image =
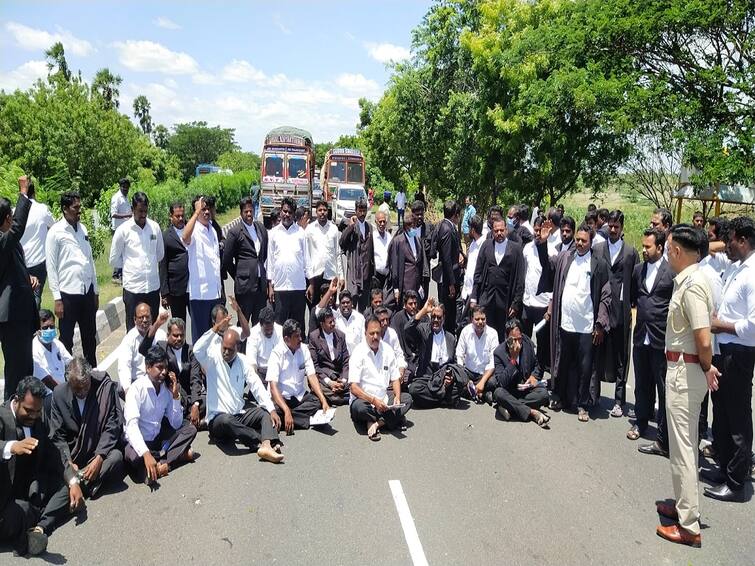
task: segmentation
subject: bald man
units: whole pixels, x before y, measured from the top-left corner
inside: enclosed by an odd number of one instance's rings
[[[388,253],[388,248],[392,238],[391,234],[387,229],[388,221],[388,217],[386,213],[382,211],[378,211],[375,216],[375,222],[378,229],[373,232],[373,245],[375,269],[372,282],[372,289],[381,289],[385,290],[387,281],[389,276]]]

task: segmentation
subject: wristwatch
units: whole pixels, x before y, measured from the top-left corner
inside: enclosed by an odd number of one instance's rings
[[[79,485],[80,482],[78,476],[74,476],[69,480],[68,485],[70,487],[72,487],[76,485]]]

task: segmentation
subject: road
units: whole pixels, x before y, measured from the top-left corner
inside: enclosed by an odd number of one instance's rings
[[[127,479],[120,489],[88,504],[86,520],[71,520],[50,537],[49,553],[28,563],[169,565],[183,563],[351,565],[375,562],[388,566],[425,563],[436,565],[498,564],[533,565],[695,565],[740,566],[755,563],[755,523],[751,484],[747,485],[748,503],[727,505],[702,497],[703,546],[700,550],[670,544],[655,536],[655,502],[673,497],[668,459],[638,454],[637,443],[626,440],[627,420],[608,417],[614,386],[604,383],[601,417],[583,425],[573,414],[552,413],[551,430],[542,430],[532,423],[498,422],[491,407],[474,405],[458,410],[410,411],[408,431],[373,443],[353,428],[347,409],[339,407],[331,431],[301,431],[284,439],[286,462],[277,466],[259,461],[253,453],[209,444],[207,432],[200,433],[194,446],[202,455],[196,463],[174,470],[154,492]],[[405,524],[400,520],[389,482],[398,480],[411,517]],[[101,360],[116,347],[122,332],[103,342],[98,353]],[[0,549],[0,564],[15,563],[7,549]],[[418,534],[410,555],[411,523]]]

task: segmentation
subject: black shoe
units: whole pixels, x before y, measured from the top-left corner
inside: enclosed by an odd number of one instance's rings
[[[653,455],[657,455],[665,457],[669,457],[669,452],[665,449],[655,440],[654,442],[638,446],[638,451],[644,454]]]
[[[744,490],[742,489],[734,491],[729,488],[727,484],[724,483],[717,486],[704,488],[704,495],[711,498],[726,502],[744,502]]]
[[[484,402],[491,406],[493,405],[493,395],[491,391],[488,391],[483,394],[483,398]]]
[[[505,408],[499,405],[497,408],[497,412],[500,417],[505,421],[509,421],[511,418],[510,412]]]
[[[714,469],[706,470],[708,469],[701,469],[699,474],[701,478],[717,486],[721,484],[725,484],[726,477],[720,470]]]

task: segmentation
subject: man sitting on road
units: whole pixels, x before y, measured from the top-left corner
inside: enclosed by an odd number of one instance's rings
[[[197,434],[196,428],[183,418],[183,410],[180,403],[180,385],[175,374],[168,374],[168,355],[160,346],[154,345],[144,358],[146,376],[135,381],[127,392],[124,411],[125,423],[125,436],[128,443],[125,449],[125,459],[134,472],[137,481],[144,481],[145,473],[147,482],[152,483],[167,475],[171,469],[184,462],[192,462],[195,458],[190,446]]]
[[[548,404],[549,396],[543,380],[543,371],[538,362],[534,345],[528,336],[522,333],[521,324],[518,319],[510,319],[505,325],[506,341],[496,348],[493,355],[495,368],[495,377],[489,381],[496,383],[493,398],[497,404],[497,413],[506,421],[510,420],[512,415],[523,421],[531,420],[545,429],[551,418],[537,409]]]
[[[33,376],[43,382],[48,390],[44,405],[45,415],[49,416],[52,392],[57,386],[65,381],[65,372],[67,364],[71,361],[72,357],[68,350],[57,337],[57,332],[55,328],[55,318],[52,312],[43,308],[39,313],[40,321],[40,329],[33,339],[32,349],[33,363]]]
[[[339,296],[339,308],[334,314],[336,328],[345,334],[347,346],[350,354],[363,339],[364,316],[353,309],[352,294],[347,290],[343,290]]]
[[[471,307],[471,321],[461,332],[456,349],[456,356],[457,364],[465,369],[469,381],[468,392],[472,399],[483,399],[492,405],[492,392],[495,387],[494,383],[490,383],[494,368],[493,361],[493,353],[499,343],[497,331],[487,325],[485,307],[477,305]]]
[[[403,426],[406,414],[412,406],[412,397],[407,393],[401,393],[399,368],[392,349],[381,340],[382,328],[378,318],[373,316],[366,321],[365,340],[356,347],[351,359],[349,374],[350,396],[350,409],[352,420],[356,423],[366,423],[368,438],[373,441],[380,440],[380,429],[395,429]]]
[[[119,482],[124,478],[123,452],[118,448],[123,430],[123,418],[117,395],[117,384],[111,380],[107,373],[94,370],[83,357],[75,357],[66,368],[66,380],[53,391],[50,421],[50,437],[59,450],[67,478],[78,477],[82,493],[92,498],[96,498],[102,486]]]
[[[238,353],[240,339],[238,333],[230,328],[224,333],[220,353],[213,345],[214,330],[210,329],[195,344],[195,356],[205,371],[207,382],[207,417],[210,436],[217,441],[239,441],[252,450],[256,450],[258,458],[278,464],[284,458],[280,451],[280,443],[278,432],[281,422],[268,392],[242,353]],[[255,402],[244,403],[244,383],[248,385]]]
[[[134,319],[135,325],[124,337],[118,349],[118,365],[119,395],[124,399],[130,387],[137,379],[146,375],[144,358],[139,349],[142,342],[152,326],[153,320],[150,306],[145,303],[141,303],[136,306]],[[161,328],[156,328],[153,339],[158,342],[167,342],[167,336]]]
[[[398,335],[394,329],[389,326],[391,317],[390,310],[384,306],[377,307],[374,314],[378,319],[381,324],[381,340],[389,346],[393,350],[399,370],[401,384],[406,384],[410,376],[407,373],[407,365],[404,353]]]
[[[308,348],[301,348],[301,329],[297,321],[290,319],[284,322],[282,331],[283,341],[275,346],[270,356],[266,379],[269,385],[271,394],[279,415],[282,419],[287,434],[292,434],[294,429],[309,429],[310,419],[320,408],[326,413],[330,407],[320,387]]]
[[[319,328],[311,333],[309,339],[309,350],[323,394],[331,405],[343,405],[347,403],[349,362],[349,354],[344,333],[337,329],[333,312],[329,307],[319,311],[317,316]]]
[[[275,322],[275,313],[272,307],[266,306],[259,312],[259,321],[251,330],[249,339],[247,344],[246,359],[253,371],[264,383],[267,370],[269,357],[274,347],[282,341],[282,327]]]
[[[403,293],[403,309],[399,310],[392,315],[390,325],[393,330],[395,330],[404,353],[408,372],[413,375],[416,371],[418,346],[407,339],[405,331],[406,325],[413,319],[417,312],[418,308],[418,293],[410,290]]]
[[[381,288],[373,288],[370,293],[370,305],[365,309],[364,313],[362,313],[365,319],[374,314],[376,309],[382,306],[384,302],[383,291]]]

